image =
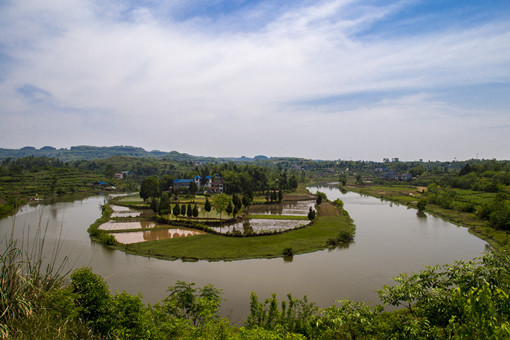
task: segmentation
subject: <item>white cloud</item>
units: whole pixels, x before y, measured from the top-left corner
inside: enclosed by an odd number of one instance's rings
[[[7,135],[5,131],[19,129],[15,116],[20,119],[42,108],[36,103],[29,103],[15,91],[25,85],[34,86],[51,95],[53,105],[44,107],[43,115],[53,121],[47,125],[62,131],[58,145],[93,144],[122,144],[208,155],[268,154],[326,158],[348,157],[378,159],[384,157],[428,158],[417,153],[428,153],[430,158],[455,157],[455,149],[470,157],[469,136],[483,134],[476,126],[498,125],[506,114],[493,111],[487,121],[487,113],[460,109],[453,103],[441,103],[423,94],[442,88],[499,81],[508,82],[510,75],[510,24],[497,22],[474,28],[431,33],[418,36],[368,41],[355,37],[357,31],[390,14],[394,15],[405,3],[384,7],[358,7],[354,1],[325,1],[313,6],[294,8],[256,31],[219,31],[201,26],[202,20],[180,21],[162,17],[149,8],[140,8],[128,15],[128,20],[120,20],[127,8],[119,2],[106,8],[101,2],[69,1],[55,2],[14,2],[0,19],[4,33],[0,38],[14,60],[0,88],[2,137],[0,143],[10,147],[29,144],[13,133]],[[296,107],[295,102],[360,93],[367,94],[379,91],[393,93],[390,100],[355,103],[350,111],[340,111],[333,106],[319,105],[303,108]],[[39,129],[33,131],[42,146],[57,142]],[[504,150],[495,152],[494,157],[508,157]],[[416,144],[406,142],[404,138],[417,139]],[[509,142],[504,136],[493,143]],[[493,138],[487,134],[479,137],[489,141]],[[96,126],[111,127],[106,133]],[[466,115],[473,118],[469,121],[459,120]],[[324,147],[318,147],[316,141],[324,143]]]

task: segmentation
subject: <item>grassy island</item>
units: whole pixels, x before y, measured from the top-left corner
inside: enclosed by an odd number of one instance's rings
[[[207,260],[213,261],[228,260],[237,260],[255,258],[267,258],[282,257],[285,249],[291,248],[293,254],[306,253],[328,248],[328,240],[336,238],[343,231],[354,233],[354,225],[351,218],[330,202],[323,202],[320,206],[319,215],[316,221],[308,227],[275,235],[267,235],[248,237],[229,237],[209,234],[185,238],[161,240],[120,246],[129,252],[141,255],[170,259]]]
[[[253,215],[244,214],[244,218],[269,219],[279,220],[283,218],[309,223],[307,226],[297,228],[293,230],[261,235],[238,236],[207,233],[190,237],[174,238],[128,244],[121,244],[115,241],[112,233],[97,229],[101,224],[110,220],[111,209],[108,205],[103,208],[103,216],[94,223],[89,230],[93,239],[102,243],[133,254],[172,260],[180,259],[188,261],[204,260],[215,261],[225,261],[260,258],[288,257],[297,254],[307,253],[338,246],[346,246],[353,238],[355,226],[347,212],[342,209],[342,205],[323,200],[320,204],[316,205],[317,215],[311,222],[305,221],[307,216]],[[181,227],[180,222],[189,224],[185,226],[191,228],[195,226],[207,230],[207,225],[194,223],[192,218],[190,221],[169,219],[167,224],[152,230],[164,228],[169,229]],[[290,194],[286,199],[292,201],[300,197]],[[126,230],[114,231],[117,232],[126,232]],[[124,204],[116,200],[116,204]],[[136,205],[127,203],[132,207]],[[307,195],[308,199],[312,196]]]

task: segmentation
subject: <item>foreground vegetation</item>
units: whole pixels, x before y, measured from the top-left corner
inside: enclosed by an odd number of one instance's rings
[[[111,295],[104,279],[88,268],[77,269],[69,276],[57,265],[42,270],[40,253],[21,249],[12,240],[0,255],[1,268],[0,305],[0,333],[3,338],[32,339],[54,338],[65,339],[109,339],[194,339],[199,338],[218,339],[393,339],[507,339],[510,335],[510,285],[508,256],[493,252],[471,262],[460,262],[453,265],[431,267],[412,275],[403,274],[396,278],[394,287],[383,287],[378,293],[384,306],[403,306],[405,309],[385,313],[383,306],[369,306],[364,303],[342,300],[327,308],[319,308],[305,297],[301,299],[290,296],[280,302],[275,295],[261,301],[254,291],[250,298],[250,313],[242,327],[235,326],[226,318],[220,317],[221,290],[211,285],[196,287],[193,283],[179,282],[168,288],[168,296],[155,305],[144,305],[140,294],[134,296],[122,291]]]

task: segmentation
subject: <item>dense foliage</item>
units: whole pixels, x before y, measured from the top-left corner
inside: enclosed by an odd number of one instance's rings
[[[369,306],[364,303],[342,300],[327,308],[320,308],[306,298],[299,299],[288,295],[286,300],[279,302],[275,294],[261,302],[254,291],[250,298],[250,314],[240,329],[219,315],[222,291],[211,285],[196,287],[194,283],[178,282],[168,288],[168,296],[156,305],[143,305],[141,295],[131,295],[125,292],[111,294],[104,279],[93,273],[90,268],[79,268],[72,273],[70,284],[62,286],[62,276],[56,272],[52,281],[36,279],[41,272],[30,272],[31,267],[18,255],[10,253],[17,250],[15,245],[2,255],[2,314],[0,320],[0,332],[4,337],[23,338],[45,338],[57,336],[61,338],[180,339],[206,338],[211,339],[457,339],[507,339],[510,335],[510,298],[509,256],[492,252],[479,259],[469,262],[459,262],[452,265],[429,267],[418,273],[410,275],[403,274],[396,278],[394,287],[385,286],[378,292],[382,303],[388,306],[402,306],[406,309],[385,313],[383,306]],[[26,295],[22,276],[32,283],[30,295]],[[13,269],[25,266],[26,270],[18,277],[13,276]]]

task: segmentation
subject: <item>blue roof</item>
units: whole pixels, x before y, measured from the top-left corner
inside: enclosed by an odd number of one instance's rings
[[[174,183],[178,184],[176,183],[187,183],[194,182],[194,180],[192,179],[176,179],[175,178]]]
[[[107,185],[107,183],[103,181],[102,181],[97,182],[101,185]]]

